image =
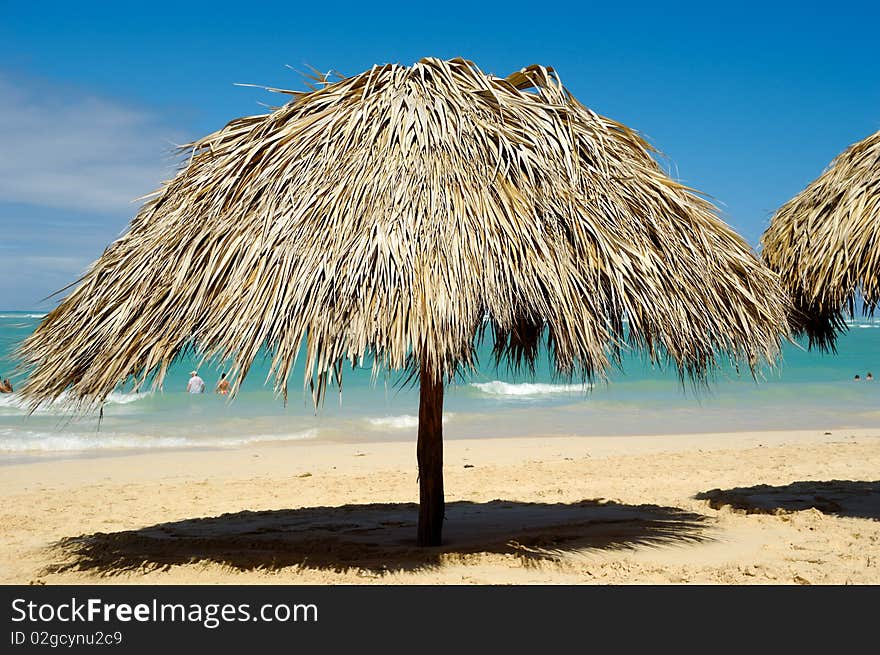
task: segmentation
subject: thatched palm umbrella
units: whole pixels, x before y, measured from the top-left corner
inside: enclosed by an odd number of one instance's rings
[[[862,297],[864,314],[872,314],[880,300],[880,131],[849,147],[835,158],[823,174],[777,211],[762,238],[762,255],[766,263],[778,272],[795,305],[792,324],[795,331],[808,334],[810,345],[833,349],[836,335],[845,328],[845,316],[853,317],[858,296]]]
[[[261,348],[270,348],[276,389],[286,397],[288,376],[303,342],[307,383],[319,403],[329,381],[341,378],[344,363],[374,357],[375,366],[408,370],[421,384],[417,449],[420,483],[419,544],[439,544],[444,510],[442,471],[442,412],[444,384],[474,363],[475,341],[490,324],[497,358],[532,366],[544,334],[559,373],[584,379],[603,375],[624,346],[643,347],[652,361],[672,359],[682,375],[701,379],[722,354],[750,364],[776,357],[788,310],[774,274],[762,267],[745,243],[715,216],[712,206],[665,176],[652,158],[649,147],[635,132],[584,107],[569,94],[551,69],[532,65],[503,79],[485,74],[469,61],[424,59],[412,66],[385,65],[306,93],[288,92],[294,99],[271,114],[241,118],[191,145],[190,161],[139,212],[128,231],[91,266],[77,287],[42,323],[21,349],[31,373],[22,391],[35,404],[65,393],[87,405],[99,403],[128,376],[160,385],[170,362],[193,344],[209,357],[232,360],[239,375],[234,392]]]

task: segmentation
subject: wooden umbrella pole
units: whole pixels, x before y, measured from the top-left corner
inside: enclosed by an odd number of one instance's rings
[[[420,499],[418,533],[418,546],[440,546],[445,509],[443,481],[443,456],[442,421],[444,384],[442,380],[430,374],[424,362],[420,370],[420,398],[417,452],[420,489]]]

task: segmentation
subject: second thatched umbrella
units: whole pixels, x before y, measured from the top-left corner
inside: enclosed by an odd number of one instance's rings
[[[880,131],[849,147],[835,158],[824,173],[777,211],[762,238],[762,255],[766,263],[780,274],[781,281],[791,295],[795,306],[792,322],[793,329],[807,334],[811,345],[833,349],[837,334],[845,328],[845,317],[852,317],[860,295],[865,314],[872,314],[880,300]]]
[[[469,61],[425,59],[411,66],[385,65],[302,94],[271,114],[238,119],[192,145],[190,161],[140,211],[128,231],[93,264],[76,289],[46,318],[21,349],[31,373],[22,391],[35,405],[66,393],[86,405],[99,403],[128,376],[160,385],[169,364],[190,345],[216,359],[231,359],[242,380],[262,347],[270,349],[276,389],[286,395],[289,372],[302,348],[307,383],[319,403],[329,381],[342,376],[343,364],[373,357],[376,366],[409,370],[421,384],[417,449],[420,485],[419,544],[440,544],[444,507],[442,469],[442,412],[444,385],[463,367],[473,366],[475,341],[491,325],[496,357],[529,366],[545,337],[559,373],[584,379],[603,374],[625,347],[644,348],[651,360],[672,359],[682,375],[701,379],[722,355],[754,365],[776,356],[788,313],[776,276],[761,266],[745,243],[716,217],[710,205],[664,175],[637,133],[584,107],[568,93],[551,69],[533,66],[503,78],[485,74]]]

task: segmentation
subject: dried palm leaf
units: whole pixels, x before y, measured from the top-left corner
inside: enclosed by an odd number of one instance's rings
[[[791,319],[795,332],[808,334],[810,345],[833,350],[837,334],[846,328],[845,317],[853,318],[859,295],[865,315],[872,315],[880,298],[880,131],[849,147],[835,158],[823,174],[777,211],[762,238],[762,256],[766,263],[780,274],[781,281],[792,297],[795,309]]]

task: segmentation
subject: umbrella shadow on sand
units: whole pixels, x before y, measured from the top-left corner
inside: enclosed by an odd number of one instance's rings
[[[880,481],[859,481],[834,480],[830,481],[799,481],[783,486],[760,485],[722,490],[716,489],[696,494],[696,499],[709,501],[710,506],[715,509],[727,506],[750,513],[770,513],[799,511],[813,508],[826,514],[880,520]]]
[[[220,563],[239,570],[274,569],[293,566],[340,571],[356,567],[376,571],[412,570],[436,566],[446,559],[483,553],[512,554],[529,561],[558,560],[567,550],[632,548],[640,545],[689,544],[709,540],[710,525],[705,516],[674,508],[651,505],[634,506],[596,500],[565,504],[544,504],[497,500],[481,503],[462,501],[447,503],[444,545],[430,548],[417,547],[415,540],[419,506],[415,504],[367,504],[237,513],[158,524],[135,530],[68,537],[52,546],[59,561],[47,569],[47,574],[75,570],[111,575],[132,571],[147,571],[200,561]]]

